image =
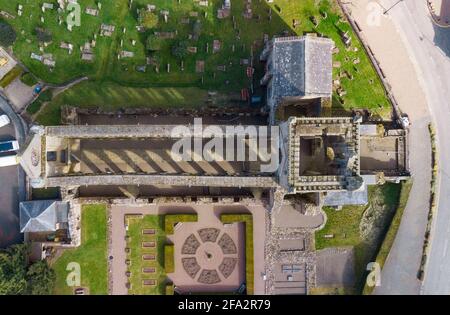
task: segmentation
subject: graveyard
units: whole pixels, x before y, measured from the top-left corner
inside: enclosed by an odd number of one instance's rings
[[[191,87],[207,91],[218,91],[237,98],[245,88],[253,95],[264,96],[259,81],[264,74],[263,64],[258,60],[265,42],[275,36],[293,36],[313,32],[333,39],[336,44],[333,57],[334,86],[333,109],[335,114],[358,108],[369,108],[376,116],[389,117],[390,107],[381,84],[361,44],[340,10],[335,1],[242,0],[238,1],[211,0],[207,1],[189,0],[122,0],[110,1],[78,0],[81,7],[80,26],[69,26],[67,22],[69,10],[61,10],[59,3],[55,1],[36,5],[36,1],[16,0],[0,0],[2,11],[1,18],[13,26],[17,34],[17,39],[13,47],[14,55],[33,73],[45,82],[53,84],[63,84],[84,76],[89,76],[91,90],[101,90],[105,82],[117,84],[119,95],[121,86],[128,88]],[[82,99],[75,92],[63,100],[75,106],[81,105]],[[47,113],[59,113],[59,104],[49,103]],[[113,96],[112,105],[126,106],[120,96],[116,102]],[[67,1],[58,1],[67,7]],[[169,99],[175,107],[177,102]]]

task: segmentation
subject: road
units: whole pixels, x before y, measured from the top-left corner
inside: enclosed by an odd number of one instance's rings
[[[449,132],[450,110],[449,106],[450,94],[450,30],[439,29],[434,27],[428,13],[425,1],[407,0],[400,2],[396,0],[357,0],[346,5],[362,29],[362,35],[370,46],[386,75],[392,91],[402,110],[409,114],[412,124],[410,128],[410,166],[414,181],[411,193],[394,243],[381,274],[381,286],[375,289],[375,294],[420,294],[450,294],[450,252],[449,245],[450,232],[448,228],[450,220],[450,186],[448,174],[450,174],[449,155],[450,148],[446,143],[445,137]],[[433,229],[431,253],[423,285],[417,278],[417,272],[419,268],[429,205],[430,175],[430,141],[427,128],[428,121],[433,121],[437,125],[439,150],[440,170],[439,176],[441,181],[438,195],[439,205]],[[378,21],[375,14],[377,9],[381,12]],[[385,9],[392,7],[386,15],[381,14]]]
[[[388,15],[382,15],[383,8],[371,0],[354,0],[347,8],[362,30],[361,35],[363,39],[373,52],[384,74],[391,92],[395,97],[402,111],[408,113],[411,123],[409,130],[410,169],[413,179],[413,184],[408,202],[406,206],[398,232],[381,274],[381,286],[374,290],[374,294],[419,294],[421,284],[417,277],[417,272],[420,266],[424,235],[427,222],[427,214],[429,206],[429,199],[431,172],[431,144],[427,126],[431,119],[425,95],[422,90],[414,65],[408,56],[409,52]],[[369,19],[375,9],[379,15],[379,20]]]
[[[447,137],[450,133],[450,61],[449,57],[450,49],[450,30],[437,28],[432,24],[425,1],[405,0],[389,12],[405,42],[409,46],[410,56],[415,63],[427,100],[438,133],[439,183],[437,213],[433,221],[431,244],[431,250],[425,272],[425,278],[423,282],[421,294],[450,294],[450,152],[450,148]],[[386,5],[394,4],[394,0],[385,0]]]
[[[19,228],[19,202],[26,199],[25,182],[25,176],[24,172],[20,166],[0,167],[0,183],[1,187],[0,194],[0,249],[13,244],[22,242],[23,238]],[[0,114],[6,113],[11,120],[11,124],[0,129],[0,140],[6,140],[17,139],[21,148],[24,144],[26,135],[26,126],[22,119],[16,114],[4,96],[0,94]]]

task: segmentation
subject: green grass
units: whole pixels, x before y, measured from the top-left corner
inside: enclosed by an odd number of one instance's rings
[[[41,93],[26,109],[28,113],[32,115],[37,113],[41,108],[44,104],[52,100],[52,91],[49,89],[42,91]]]
[[[0,83],[0,87],[5,88],[11,83],[18,77],[21,75],[23,70],[22,69],[20,66],[16,66],[10,70],[1,80]]]
[[[82,229],[81,244],[78,248],[65,250],[64,252],[52,266],[56,273],[55,294],[73,294],[73,287],[66,286],[66,278],[70,271],[65,270],[70,262],[76,262],[80,264],[81,270],[81,286],[89,288],[90,294],[100,295],[104,295],[108,294],[107,283],[107,211],[105,205],[84,205],[82,211],[81,225]]]
[[[204,104],[208,96],[206,91],[195,87],[179,88],[151,87],[147,88],[129,87],[122,86],[115,83],[107,82],[102,83],[91,81],[85,81],[68,90],[56,96],[51,103],[47,104],[38,115],[36,119],[40,124],[47,125],[56,125],[60,124],[61,107],[67,105],[83,108],[101,107],[103,110],[112,111],[127,107],[134,108],[142,107],[153,108],[199,107]],[[33,103],[27,110],[33,114],[37,111]]]
[[[182,222],[195,222],[199,219],[197,214],[166,214],[164,217],[164,225],[165,233],[168,235],[172,235],[174,232],[174,227],[177,223]]]
[[[400,225],[404,210],[406,206],[411,188],[413,183],[411,179],[409,181],[402,183],[401,191],[397,209],[387,232],[382,243],[375,260],[380,266],[382,269],[391,249],[398,231]],[[364,287],[363,294],[371,294],[373,290],[373,287],[368,287],[367,284]]]
[[[165,272],[167,273],[171,273],[175,272],[174,253],[174,245],[172,244],[166,244],[164,248],[164,262]]]
[[[253,295],[254,291],[254,259],[253,236],[253,218],[251,214],[221,214],[220,220],[225,224],[228,223],[241,222],[245,222],[245,251],[246,273],[246,279],[247,295]]]
[[[404,201],[408,197],[403,196],[400,204],[401,184],[386,183],[380,186],[369,186],[369,204],[365,206],[344,206],[339,212],[332,208],[327,207],[323,208],[327,216],[327,223],[323,229],[315,233],[315,244],[316,250],[332,247],[354,246],[355,268],[356,281],[354,289],[355,292],[361,292],[365,282],[366,268],[367,264],[375,259],[389,227],[393,221],[394,216]],[[367,220],[373,220],[376,216],[375,228],[363,231],[368,234],[363,234],[361,222],[363,218]],[[333,235],[333,238],[325,238],[324,235]],[[378,216],[374,215],[374,210],[378,210]]]
[[[31,87],[32,87],[38,83],[38,80],[30,73],[26,73],[21,76],[21,81],[25,84]]]
[[[128,294],[145,295],[155,294],[160,295],[165,294],[166,286],[166,273],[164,269],[164,252],[166,236],[163,229],[163,216],[153,215],[147,215],[143,217],[131,216],[127,216],[128,228],[128,232],[129,240],[127,246],[131,251],[126,257],[131,260],[131,264],[128,269],[131,273],[130,281],[131,287]],[[157,285],[153,287],[151,286],[142,286],[142,279],[157,279]],[[141,243],[145,241],[156,241],[156,248],[143,248]],[[142,260],[142,255],[151,253],[156,255],[156,261],[146,261]],[[157,271],[153,274],[145,273],[141,272],[143,267],[155,267]],[[156,230],[155,235],[143,235],[141,230],[151,228]]]
[[[334,0],[304,0],[300,1],[278,0],[271,4],[264,1],[252,3],[253,16],[261,15],[261,20],[245,19],[242,15],[244,2],[239,1],[232,4],[232,13],[240,31],[240,39],[237,39],[231,18],[220,20],[216,18],[216,8],[222,4],[223,0],[212,0],[209,7],[201,7],[193,1],[161,0],[134,0],[132,10],[128,9],[128,0],[120,0],[103,2],[99,18],[84,14],[85,7],[95,7],[95,0],[79,0],[82,7],[81,27],[75,27],[72,32],[67,31],[63,25],[58,25],[58,14],[56,9],[42,13],[38,5],[17,0],[0,0],[0,8],[14,14],[19,3],[24,4],[24,15],[10,21],[18,34],[18,38],[14,46],[14,52],[29,69],[40,78],[51,83],[62,83],[77,77],[88,76],[97,83],[86,88],[88,95],[102,89],[105,82],[114,82],[123,86],[134,87],[194,87],[199,89],[238,93],[240,89],[251,85],[251,79],[247,78],[244,67],[239,64],[240,58],[249,58],[252,50],[256,58],[263,49],[262,36],[267,33],[271,37],[287,31],[289,35],[301,35],[307,32],[317,32],[333,39],[340,51],[333,59],[341,62],[341,71],[347,70],[355,79],[340,78],[341,84],[348,94],[341,99],[335,95],[331,114],[345,112],[357,108],[369,108],[374,115],[387,117],[390,110],[390,106],[382,86],[362,46],[346,21],[340,19],[341,13]],[[136,66],[144,65],[148,54],[145,49],[145,41],[148,34],[154,31],[176,31],[178,38],[162,40],[161,49],[154,53],[159,60],[160,70],[158,74],[153,66],[148,66],[145,74],[135,71]],[[183,59],[184,71],[181,70],[181,61],[172,56],[171,47],[178,41],[187,39],[193,28],[194,18],[190,18],[190,24],[180,24],[181,19],[188,16],[190,11],[197,11],[203,29],[197,41],[193,39],[188,40],[188,45],[197,47],[197,54],[189,54]],[[157,10],[166,9],[170,11],[168,23],[164,23],[161,18],[157,27],[144,33],[137,33],[135,9],[149,3],[156,4]],[[54,55],[57,64],[53,71],[39,62],[29,58],[32,52],[39,53],[39,47],[34,31],[37,26],[41,26],[40,16],[45,16],[45,27],[52,32],[53,41],[44,51]],[[96,59],[92,64],[81,60],[79,47],[92,40],[98,32],[102,22],[117,26],[113,37],[97,37],[95,51]],[[348,31],[353,39],[352,47],[358,50],[346,51],[339,34],[340,31]],[[264,71],[263,63],[255,62],[255,94],[264,93],[257,83]],[[58,47],[62,41],[73,43],[75,47],[72,55]],[[117,55],[122,49],[134,52],[135,57],[118,60]],[[195,72],[195,64],[197,60],[205,60],[205,72],[201,74]],[[212,42],[216,39],[222,42],[222,49],[213,55],[212,51]],[[59,107],[55,105],[46,110],[46,115],[58,115]],[[310,20],[310,16],[316,16],[320,23],[316,28]],[[56,122],[60,119],[39,117],[40,121]],[[302,22],[295,30],[292,25],[293,18]],[[216,69],[220,65],[227,65],[227,71],[223,72]],[[84,101],[82,96],[74,97],[66,96],[71,100]],[[269,7],[273,12],[271,21],[267,20]],[[328,13],[327,19],[322,18],[320,10]],[[171,98],[165,101],[165,106],[172,106]],[[360,63],[355,66],[352,61],[359,57]],[[169,74],[165,69],[168,63],[172,66]],[[334,79],[338,77],[339,69],[334,69]],[[275,4],[283,10],[279,13],[275,8]],[[112,102],[121,106],[125,106],[123,102]],[[137,41],[135,46],[131,45],[132,40]],[[206,44],[209,44],[209,52],[206,52]],[[127,29],[126,33],[122,32],[123,27]],[[122,40],[124,47],[119,47]],[[116,99],[110,95],[109,100]],[[154,105],[148,101],[148,106]]]

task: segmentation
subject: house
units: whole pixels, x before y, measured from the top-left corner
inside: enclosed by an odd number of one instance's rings
[[[16,62],[4,49],[0,47],[0,80],[10,71],[15,67],[17,63]]]
[[[266,61],[266,73],[259,83],[267,87],[267,104],[270,110],[273,119],[281,107],[298,103],[311,103],[314,99],[320,103],[331,100],[332,90],[332,51],[334,44],[331,39],[308,35],[301,37],[283,37],[275,38],[267,42],[265,47],[260,57],[261,61]]]
[[[32,201],[27,201],[21,202],[19,207],[20,221],[20,229],[21,233],[46,233],[55,232],[61,229],[67,229],[69,207],[69,203],[55,200],[36,200]]]

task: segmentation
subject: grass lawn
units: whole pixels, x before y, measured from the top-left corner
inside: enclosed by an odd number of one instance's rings
[[[402,184],[400,198],[398,203],[398,207],[393,218],[391,223],[376,257],[375,261],[383,268],[385,262],[388,256],[398,231],[401,222],[402,216],[408,200],[409,194],[413,184],[412,179]],[[364,287],[363,294],[372,294],[373,288],[366,285]]]
[[[270,4],[264,1],[252,3],[253,19],[243,18],[244,1],[233,1],[231,15],[235,17],[236,29],[234,29],[232,18],[217,19],[217,10],[222,4],[223,0],[211,0],[209,6],[203,7],[193,1],[161,0],[133,0],[132,9],[128,9],[129,0],[119,0],[104,2],[97,18],[83,12],[88,7],[96,7],[94,0],[81,0],[81,27],[77,27],[71,32],[57,22],[60,15],[64,20],[67,13],[60,14],[55,9],[42,13],[37,3],[25,3],[20,0],[0,0],[0,8],[14,14],[19,3],[24,5],[24,15],[8,21],[16,30],[18,38],[13,48],[15,53],[28,68],[42,79],[51,83],[63,83],[74,78],[87,75],[96,83],[85,87],[86,94],[90,95],[99,90],[106,91],[105,82],[112,82],[129,87],[194,87],[206,90],[212,89],[224,92],[239,92],[241,88],[250,87],[253,81],[246,76],[246,66],[240,65],[240,59],[254,57],[255,76],[253,82],[256,94],[264,93],[257,83],[263,74],[263,65],[257,61],[263,46],[263,34],[271,36],[284,34],[301,35],[307,32],[318,32],[333,39],[340,51],[333,59],[342,63],[340,69],[334,69],[334,79],[345,70],[354,77],[353,81],[345,77],[340,77],[341,85],[348,92],[342,99],[335,95],[332,108],[337,112],[347,111],[356,108],[369,108],[377,115],[387,116],[390,109],[383,88],[362,47],[348,23],[340,18],[341,13],[334,0],[304,0],[300,1],[280,0]],[[167,24],[160,15],[157,27],[142,33],[137,32],[137,9],[150,3],[156,5],[157,11],[168,10],[169,16]],[[41,63],[30,58],[30,53],[41,53],[35,32],[35,27],[43,27],[52,33],[52,42],[44,49],[44,53],[52,53],[57,65],[52,71]],[[149,65],[145,73],[136,71],[136,66],[145,65],[148,54],[145,47],[146,37],[155,32],[177,32],[174,39],[162,39],[160,50],[151,53],[157,65]],[[79,47],[94,39],[102,23],[114,25],[116,29],[112,37],[97,36],[95,49],[95,61],[91,63],[82,61]],[[188,53],[182,58],[183,64],[171,54],[172,46],[181,41],[187,41],[188,46],[197,48],[197,53]],[[352,49],[347,52],[338,33],[342,31],[349,31],[352,38]],[[107,99],[115,106],[129,106],[122,99],[119,89]],[[196,20],[201,21],[198,39],[189,39],[189,35],[193,33]],[[73,44],[75,48],[71,55],[64,49],[58,48],[63,41]],[[196,61],[205,61],[205,73],[197,73],[195,69]],[[134,52],[134,57],[117,59],[118,54],[123,50]],[[221,50],[212,53],[213,40],[220,40]],[[83,105],[83,97],[70,98],[67,94],[73,105]],[[52,106],[48,114],[57,114],[57,106]],[[312,15],[320,22],[316,28],[311,20]],[[292,24],[293,19],[300,20],[300,25],[294,28]],[[169,97],[164,103],[174,105],[168,92]],[[219,71],[217,66],[226,66],[226,71]],[[352,61],[358,58],[361,62],[355,66]],[[327,12],[327,17],[323,18],[320,12]],[[272,17],[269,21],[269,8],[272,12]],[[45,19],[44,24],[40,20],[41,16]],[[191,17],[193,11],[198,17]],[[166,70],[170,63],[170,73]],[[154,105],[148,101],[145,105]]]
[[[107,211],[105,205],[84,205],[82,211],[82,235],[81,244],[79,248],[65,250],[64,252],[52,266],[56,273],[55,294],[73,294],[73,288],[66,285],[66,278],[70,271],[66,270],[68,264],[72,262],[76,262],[80,264],[81,270],[81,286],[89,288],[90,294],[105,295],[108,293],[107,286]]]
[[[353,289],[356,292],[361,292],[365,282],[366,270],[367,264],[375,259],[380,250],[381,245],[386,235],[393,238],[396,237],[389,230],[391,224],[398,225],[400,219],[396,213],[402,213],[409,189],[401,187],[408,184],[397,184],[387,183],[380,186],[369,186],[369,204],[365,206],[345,206],[339,212],[332,208],[325,207],[324,210],[328,217],[327,222],[324,228],[315,234],[315,245],[317,250],[329,247],[354,246],[355,255],[355,267],[356,283],[354,288],[346,288],[349,290]],[[325,238],[324,235],[334,235],[334,238]],[[390,251],[386,247],[384,250]]]
[[[198,107],[204,104],[208,97],[207,92],[208,91],[193,87],[170,88],[168,87],[158,87],[138,88],[121,86],[115,83],[109,82],[100,83],[91,81],[85,81],[68,90],[56,96],[51,103],[47,104],[36,117],[37,122],[44,125],[58,125],[60,122],[61,106],[68,105],[85,108],[95,107],[99,107],[105,110],[116,110],[125,107],[135,108],[140,107],[169,108],[182,107],[186,108],[193,107]],[[28,107],[28,112],[34,114],[39,110],[41,103],[35,105],[37,101]]]
[[[46,102],[50,102],[52,99],[52,91],[49,89],[42,91],[41,93],[26,109],[28,113],[32,115],[37,113],[40,109]]]
[[[245,253],[246,273],[246,277],[247,295],[253,295],[254,291],[254,259],[253,236],[253,218],[251,214],[221,214],[221,220],[224,224],[228,223],[241,222],[245,222]]]
[[[128,230],[127,234],[129,237],[128,248],[130,248],[130,253],[128,253],[128,258],[132,262],[128,269],[131,273],[130,281],[131,287],[128,294],[145,295],[149,295],[154,294],[161,295],[165,294],[166,288],[166,276],[164,268],[164,248],[166,237],[163,227],[164,216],[152,215],[148,215],[143,217],[131,216],[127,217]],[[141,282],[145,279],[157,279],[157,286],[144,286]],[[143,260],[141,256],[145,254],[156,254],[156,261]],[[156,248],[142,247],[142,242],[147,242],[150,241],[156,241]],[[142,229],[155,229],[155,235],[142,235]],[[145,267],[155,267],[155,273],[143,273],[141,269]]]

